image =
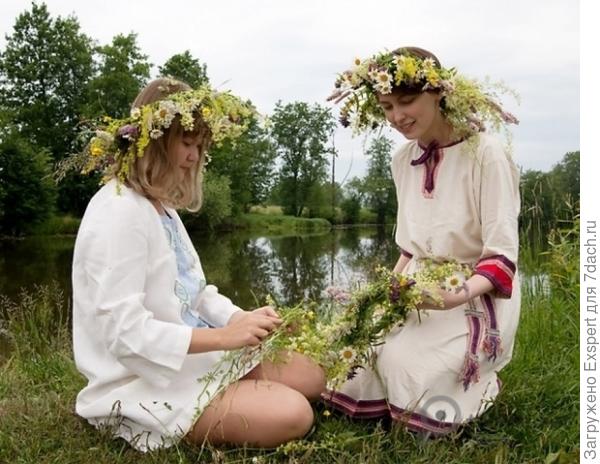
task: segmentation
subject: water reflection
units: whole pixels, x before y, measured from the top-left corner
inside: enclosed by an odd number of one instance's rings
[[[21,289],[30,290],[37,284],[49,284],[53,281],[57,281],[62,289],[69,295],[72,258],[75,238],[71,236],[55,236],[51,237],[32,237],[16,240],[0,240],[0,293],[14,299],[19,294]]]
[[[378,264],[389,265],[394,263],[397,253],[396,248],[391,239],[391,229],[370,227],[368,228],[338,229],[322,234],[286,236],[256,236],[240,233],[228,234],[219,238],[195,235],[193,240],[201,257],[208,281],[216,283],[223,293],[229,296],[238,304],[244,307],[252,307],[263,303],[267,294],[272,294],[280,303],[293,304],[304,299],[319,300],[325,288],[330,285],[349,286],[357,280],[365,279]]]
[[[329,285],[348,286],[369,276],[378,264],[391,266],[397,258],[397,249],[393,242],[391,228],[363,227],[334,230],[320,234],[266,236],[256,233],[240,232],[212,234],[199,233],[191,237],[201,258],[208,281],[216,285],[238,305],[248,308],[264,303],[266,295],[271,294],[281,303],[290,304],[306,299],[320,299],[323,291]],[[0,293],[16,299],[21,289],[32,290],[35,284],[49,284],[56,280],[67,296],[71,293],[70,279],[74,237],[33,237],[27,239],[11,241],[0,241]]]

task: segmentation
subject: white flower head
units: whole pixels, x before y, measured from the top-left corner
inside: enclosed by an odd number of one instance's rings
[[[160,138],[163,134],[163,131],[159,129],[154,129],[150,131],[150,134],[149,134],[152,139],[156,139]]]
[[[465,280],[465,276],[459,273],[455,273],[444,280],[443,286],[444,290],[457,292],[462,286]]]
[[[376,322],[380,321],[383,316],[384,316],[386,311],[384,306],[380,305],[378,305],[373,312],[373,318],[374,322]]]
[[[131,118],[138,119],[141,115],[141,110],[138,108],[133,108],[130,113]]]
[[[167,128],[170,126],[173,119],[178,111],[177,105],[173,102],[168,100],[164,100],[159,103],[159,108],[155,111],[154,115],[154,119],[158,126],[165,128]]]
[[[392,90],[392,78],[391,74],[387,71],[379,71],[374,73],[374,88],[378,91],[384,94],[389,94]]]
[[[423,66],[426,68],[433,68],[437,65],[435,65],[435,61],[432,58],[428,57],[423,60]]]
[[[356,352],[352,347],[348,346],[340,350],[339,354],[343,361],[347,363],[353,363],[356,358]]]

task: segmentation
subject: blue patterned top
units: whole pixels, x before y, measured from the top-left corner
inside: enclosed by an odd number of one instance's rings
[[[167,237],[168,242],[176,257],[177,267],[177,276],[174,291],[181,303],[181,318],[188,325],[194,327],[209,327],[209,324],[202,320],[199,315],[194,309],[197,298],[206,286],[206,281],[200,264],[196,262],[195,256],[183,240],[176,222],[173,218],[167,215],[160,215],[161,220]]]

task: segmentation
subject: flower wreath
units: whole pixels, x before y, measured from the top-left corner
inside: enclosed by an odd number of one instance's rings
[[[101,123],[91,130],[87,129],[82,132],[83,139],[89,140],[82,152],[71,157],[65,165],[59,166],[58,175],[63,178],[65,172],[75,167],[85,174],[95,171],[100,171],[104,173],[103,183],[114,175],[123,183],[126,179],[130,168],[136,158],[143,157],[146,149],[152,139],[159,139],[171,125],[175,117],[179,115],[181,124],[186,131],[193,131],[198,118],[201,118],[208,128],[212,142],[218,144],[227,139],[236,139],[247,130],[249,122],[256,112],[252,105],[227,92],[217,92],[208,85],[204,85],[197,89],[177,92],[158,101],[132,109],[128,117],[119,119],[104,117]]]
[[[482,82],[462,76],[453,68],[442,68],[431,58],[422,58],[415,56],[406,48],[393,52],[383,52],[364,60],[356,58],[352,68],[340,74],[335,83],[335,90],[328,99],[337,103],[346,100],[340,112],[340,122],[345,127],[351,126],[356,134],[375,129],[387,120],[377,98],[377,93],[390,94],[397,87],[420,91],[437,91],[443,96],[442,113],[454,129],[454,133],[457,138],[466,138],[485,129],[485,122],[489,123],[495,131],[509,124],[518,124],[516,117],[502,109],[495,91],[510,93],[516,98],[516,94],[501,83]]]

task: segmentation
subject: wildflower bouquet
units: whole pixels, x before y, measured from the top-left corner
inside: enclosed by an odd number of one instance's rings
[[[352,377],[359,368],[375,364],[374,347],[384,342],[385,337],[395,328],[402,325],[410,311],[418,310],[418,305],[428,300],[443,306],[437,291],[440,287],[448,291],[458,291],[472,272],[468,266],[453,262],[437,263],[431,260],[423,260],[423,265],[418,272],[410,277],[394,273],[384,268],[377,268],[377,278],[350,293],[334,288],[329,288],[330,303],[320,306],[315,303],[302,303],[292,307],[277,308],[284,322],[262,345],[257,352],[261,359],[276,361],[286,354],[294,351],[305,355],[324,368],[328,381],[328,387],[333,389],[347,379]]]

